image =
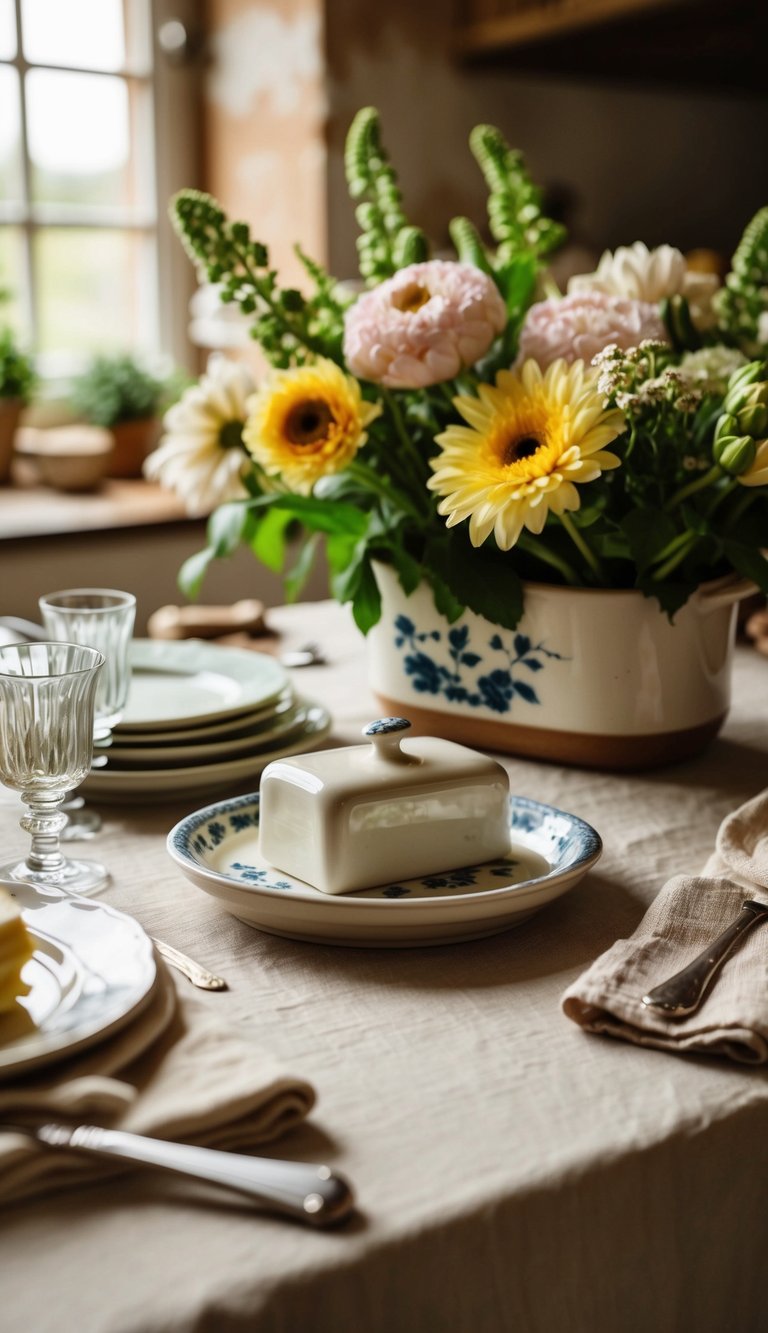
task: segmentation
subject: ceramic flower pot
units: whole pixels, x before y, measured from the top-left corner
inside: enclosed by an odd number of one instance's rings
[[[376,564],[375,570],[383,601],[383,616],[369,636],[371,685],[386,712],[406,715],[419,732],[443,736],[482,748],[570,764],[616,770],[650,767],[686,758],[700,751],[719,731],[729,708],[732,651],[738,601],[754,591],[754,584],[732,577],[702,586],[670,622],[656,602],[635,591],[590,590],[527,584],[524,615],[515,633],[507,631],[468,611],[452,626],[435,611],[431,590],[424,584],[406,598],[391,567]]]
[[[157,444],[161,430],[161,421],[155,417],[150,417],[116,423],[111,429],[114,440],[114,449],[108,471],[110,477],[125,479],[141,477],[144,460]]]

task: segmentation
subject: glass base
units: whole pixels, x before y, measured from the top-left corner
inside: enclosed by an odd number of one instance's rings
[[[102,826],[101,817],[94,811],[87,808],[75,809],[62,808],[67,815],[67,824],[59,833],[60,841],[67,842],[90,839],[98,833]]]
[[[0,878],[20,881],[43,889],[52,888],[85,896],[95,896],[108,887],[111,881],[109,871],[101,863],[93,861],[65,858],[64,865],[56,871],[36,871],[23,860],[0,865]]]

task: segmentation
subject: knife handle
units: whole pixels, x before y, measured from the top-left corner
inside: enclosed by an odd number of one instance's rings
[[[251,1156],[144,1137],[130,1133],[87,1125],[74,1127],[57,1124],[43,1124],[34,1129],[35,1137],[49,1146],[67,1148],[84,1154],[141,1163],[234,1190],[268,1209],[318,1227],[332,1225],[344,1219],[352,1210],[354,1199],[349,1183],[326,1166]]]
[[[747,900],[742,905],[740,915],[691,963],[642,997],[642,1002],[646,1007],[660,1010],[670,1018],[683,1018],[695,1012],[702,1000],[708,986],[720,969],[725,961],[746,933],[759,922],[768,918],[768,904]]]

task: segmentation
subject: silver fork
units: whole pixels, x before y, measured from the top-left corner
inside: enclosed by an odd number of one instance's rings
[[[266,1209],[320,1228],[338,1223],[347,1217],[354,1207],[354,1196],[348,1181],[327,1166],[258,1157],[154,1139],[125,1132],[88,1125],[66,1126],[55,1122],[33,1126],[1,1124],[0,1131],[23,1134],[50,1148],[74,1151],[79,1154],[138,1163],[210,1183],[238,1192]]]
[[[228,991],[228,984],[225,979],[214,974],[176,948],[154,937],[150,937],[159,954],[172,966],[184,975],[192,984],[201,989],[209,991]]]

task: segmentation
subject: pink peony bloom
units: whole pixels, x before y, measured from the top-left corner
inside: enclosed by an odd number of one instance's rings
[[[543,370],[559,358],[571,362],[582,360],[588,365],[595,355],[612,343],[626,350],[648,339],[668,343],[666,330],[655,304],[594,291],[573,293],[561,299],[549,299],[533,305],[529,310],[521,331],[517,364],[533,358]]]
[[[493,281],[479,269],[467,263],[435,260],[408,266],[357,300],[345,315],[344,355],[347,367],[356,377],[399,389],[417,389],[449,380],[482,357],[506,324],[506,307]]]

